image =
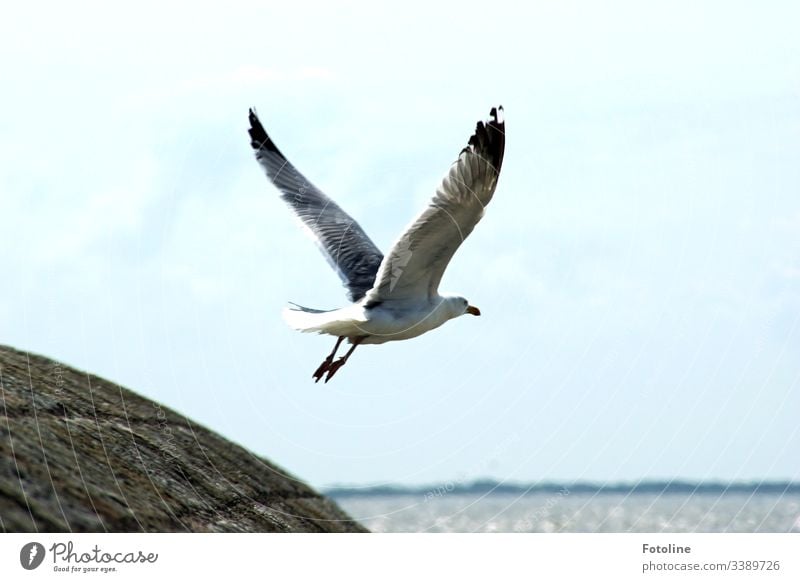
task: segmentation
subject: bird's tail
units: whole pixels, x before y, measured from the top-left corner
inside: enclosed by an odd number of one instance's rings
[[[333,335],[351,335],[353,322],[342,318],[342,310],[321,310],[309,308],[292,303],[283,310],[283,317],[287,324],[296,330],[306,333],[325,333]]]

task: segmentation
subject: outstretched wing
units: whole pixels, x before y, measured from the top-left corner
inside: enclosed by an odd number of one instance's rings
[[[430,204],[403,233],[383,260],[377,275],[375,285],[367,294],[368,303],[428,297],[436,294],[443,274],[453,255],[481,218],[495,190],[504,155],[505,131],[502,108],[492,108],[489,121],[478,123],[475,131],[438,188]]]
[[[259,162],[272,182],[281,192],[281,197],[291,208],[309,230],[330,264],[338,273],[348,291],[349,300],[356,302],[373,286],[383,255],[355,220],[312,184],[285,158],[265,131],[255,112],[252,108],[249,113],[251,145]]]

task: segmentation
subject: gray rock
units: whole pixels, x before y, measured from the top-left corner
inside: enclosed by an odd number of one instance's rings
[[[0,532],[132,532],[136,531],[251,532],[366,532],[334,503],[282,469],[171,410],[115,384],[48,359],[0,345]]]

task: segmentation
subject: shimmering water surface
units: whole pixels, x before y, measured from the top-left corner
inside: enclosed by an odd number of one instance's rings
[[[373,532],[800,532],[800,495],[731,493],[725,494],[571,494],[566,490],[556,493],[533,493],[522,496],[514,494],[481,494],[446,493],[439,496],[423,495],[400,495],[345,497],[336,500],[344,510]]]

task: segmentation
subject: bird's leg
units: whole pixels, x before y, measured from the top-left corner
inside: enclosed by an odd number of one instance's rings
[[[332,363],[336,353],[345,337],[346,336],[339,336],[334,348],[330,354],[326,358],[314,373],[312,376],[315,380],[315,383],[319,381],[328,369]]]
[[[328,367],[327,374],[325,381],[326,384],[334,375],[346,362],[350,356],[356,348],[364,339],[364,337],[356,337],[352,342],[352,346],[345,355],[335,362],[334,362]]]

